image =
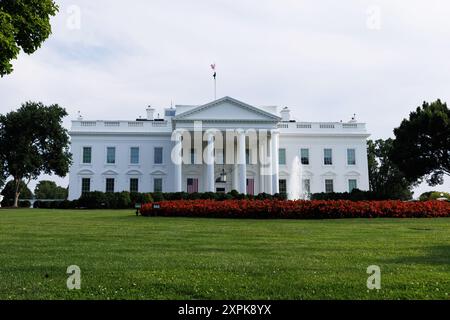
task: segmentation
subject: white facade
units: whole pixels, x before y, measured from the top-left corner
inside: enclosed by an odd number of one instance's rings
[[[254,107],[229,97],[225,97],[202,106],[177,106],[172,109],[166,109],[165,119],[154,119],[154,109],[147,108],[147,119],[132,121],[88,121],[81,119],[72,122],[71,134],[71,150],[73,154],[73,163],[70,170],[69,199],[77,199],[85,191],[193,192],[228,192],[234,189],[240,192],[256,194],[264,192],[272,194],[280,192],[292,193],[298,184],[303,193],[333,192],[345,192],[355,188],[365,190],[369,189],[366,140],[369,136],[364,123],[358,123],[354,120],[347,123],[337,122],[316,123],[291,121],[287,107],[278,113],[277,107]]]

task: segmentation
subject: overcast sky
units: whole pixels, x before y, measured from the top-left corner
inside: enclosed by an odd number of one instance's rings
[[[450,103],[450,2],[443,0],[387,0],[383,1],[289,0],[191,0],[135,0],[126,2],[114,0],[57,0],[61,10],[52,21],[53,34],[34,55],[22,54],[14,63],[14,73],[0,79],[0,114],[18,108],[22,102],[30,100],[61,104],[69,111],[71,117],[64,122],[68,129],[78,110],[87,119],[134,119],[144,114],[147,104],[162,109],[173,104],[204,104],[214,97],[210,63],[216,63],[218,70],[218,96],[228,95],[253,105],[268,105],[289,106],[295,119],[303,121],[348,121],[355,112],[359,121],[366,122],[373,139],[393,137],[392,131],[409,113],[424,101],[443,100]],[[438,189],[450,191],[450,180]],[[423,185],[416,193],[432,189]],[[67,186],[67,178],[57,182]]]

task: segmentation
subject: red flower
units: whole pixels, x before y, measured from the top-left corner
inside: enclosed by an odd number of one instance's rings
[[[166,201],[158,203],[159,208],[154,210],[154,204],[144,204],[140,213],[145,216],[150,216],[205,217],[228,218],[263,218],[286,219],[326,219],[349,218],[419,218],[450,217],[450,203],[434,201],[424,202],[378,201],[362,201],[358,202],[348,201],[292,201],[270,200],[228,200],[224,201],[206,200],[182,200],[178,201]]]

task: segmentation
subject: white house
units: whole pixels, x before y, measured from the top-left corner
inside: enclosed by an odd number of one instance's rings
[[[299,122],[291,120],[289,109],[285,108],[278,112],[278,107],[255,107],[229,97],[225,97],[201,106],[181,105],[166,110],[163,120],[155,118],[155,109],[148,107],[146,119],[118,121],[105,120],[89,121],[79,118],[71,123],[71,150],[73,154],[73,163],[70,170],[69,199],[78,199],[83,192],[93,191],[116,192],[124,191],[139,192],[227,192],[234,190],[247,194],[270,193],[288,193],[293,198],[301,197],[307,193],[330,192],[345,192],[354,189],[369,190],[366,140],[369,136],[364,123],[358,123],[354,118],[349,122]]]

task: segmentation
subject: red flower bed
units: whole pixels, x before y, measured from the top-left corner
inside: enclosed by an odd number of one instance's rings
[[[289,201],[267,200],[228,200],[224,201],[206,200],[181,200],[179,201],[166,201],[153,204],[145,204],[141,209],[141,215],[146,216],[189,217],[239,218],[308,219],[367,218],[421,218],[450,217],[450,203],[437,201],[419,202],[385,201],[363,201],[359,202],[347,201]]]

